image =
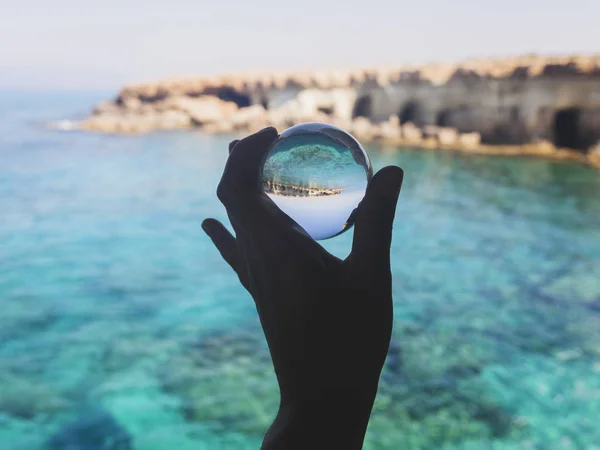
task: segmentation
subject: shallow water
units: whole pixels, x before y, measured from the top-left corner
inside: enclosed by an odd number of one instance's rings
[[[38,123],[83,112],[104,93],[0,94],[0,448],[9,450],[58,449],[75,442],[79,449],[256,449],[278,403],[275,382],[252,302],[199,227],[204,216],[226,217],[214,194],[230,138],[191,133],[158,133],[134,138],[44,130]],[[600,442],[600,227],[600,173],[580,164],[520,158],[494,158],[425,151],[369,149],[375,168],[399,163],[407,173],[398,209],[392,253],[395,305],[394,336],[367,438],[365,449],[596,449]],[[322,243],[340,257],[349,250],[352,232]]]

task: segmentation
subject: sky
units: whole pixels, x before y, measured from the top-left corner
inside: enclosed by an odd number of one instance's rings
[[[124,83],[153,80],[161,77],[240,72],[348,67],[369,67],[458,60],[473,57],[507,56],[531,53],[600,53],[600,0],[410,0],[300,0],[293,2],[281,0],[0,0],[0,88],[46,89],[51,88],[117,88]]]

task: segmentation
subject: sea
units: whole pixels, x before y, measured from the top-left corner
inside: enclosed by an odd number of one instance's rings
[[[234,135],[208,135],[197,131],[161,132],[128,136],[106,135],[69,130],[67,121],[54,128],[47,123],[83,117],[97,101],[113,96],[114,92],[0,91],[0,450],[188,450],[257,449],[277,409],[278,394],[274,374],[253,302],[199,226],[205,217],[227,218],[214,193]],[[440,151],[366,145],[375,170],[393,163],[406,171],[397,211],[391,252],[395,319],[392,341],[364,446],[366,450],[600,449],[600,171],[576,162],[517,157],[491,157]],[[351,231],[322,243],[327,250],[343,258],[350,251]]]

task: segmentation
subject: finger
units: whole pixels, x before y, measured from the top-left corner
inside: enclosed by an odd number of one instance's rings
[[[238,140],[234,140],[229,143],[229,147],[228,148],[230,154],[239,141],[240,142],[239,140]]]
[[[272,127],[268,127],[258,132],[249,136],[238,142],[234,147],[230,154],[220,183],[217,192],[219,198],[227,208],[231,202],[244,202],[251,195],[260,192],[261,188],[261,184],[262,166],[273,143],[277,138],[277,130]]]
[[[235,238],[225,227],[222,223],[214,219],[210,218],[203,221],[202,227],[205,232],[210,238],[219,251],[224,260],[231,266],[236,273],[240,274],[240,259],[237,244]]]
[[[247,238],[251,236],[250,240],[265,242],[271,247],[275,240],[280,239],[288,243],[292,241],[302,241],[307,249],[322,252],[322,248],[291,218],[278,208],[271,198],[264,194],[262,186],[262,173],[264,162],[278,136],[276,128],[269,127],[236,143],[230,143],[231,152],[222,178],[217,191],[217,195],[226,208],[229,218],[234,229],[239,247],[243,248]]]
[[[396,166],[389,166],[380,170],[373,178],[369,184],[364,198],[358,207],[352,249],[349,259],[355,264],[362,265],[376,271],[389,271],[390,248],[392,236],[392,230],[397,201],[403,179],[403,170]]]

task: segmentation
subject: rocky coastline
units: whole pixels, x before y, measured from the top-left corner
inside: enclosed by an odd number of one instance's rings
[[[406,146],[425,149],[445,149],[492,155],[526,155],[579,160],[600,167],[600,56],[529,56],[514,58],[464,61],[459,63],[409,67],[258,74],[172,79],[123,87],[116,98],[95,106],[89,117],[75,125],[78,129],[109,133],[143,133],[156,130],[200,129],[210,133],[251,132],[272,124],[280,130],[299,123],[316,121],[330,123],[345,129],[364,142],[376,142],[386,146]]]
[[[278,183],[271,181],[264,181],[263,186],[266,193],[277,195],[299,197],[316,197],[336,195],[341,194],[344,189],[340,188],[311,187]]]

